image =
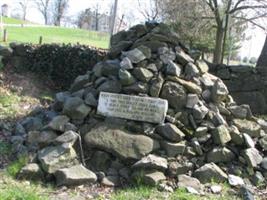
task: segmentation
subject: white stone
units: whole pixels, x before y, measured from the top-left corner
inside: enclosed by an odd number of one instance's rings
[[[160,98],[142,97],[129,95],[101,92],[99,98],[99,100],[97,109],[97,113],[104,116],[124,118],[139,121],[144,121],[154,123],[160,123],[164,122],[168,107],[168,101]]]
[[[210,188],[212,193],[217,194],[221,193],[222,189],[223,188],[219,185],[212,185]]]
[[[244,180],[240,177],[230,174],[229,173],[228,180],[229,184],[232,186],[237,186],[244,185]]]

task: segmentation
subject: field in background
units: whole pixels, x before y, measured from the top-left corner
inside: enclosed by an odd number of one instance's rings
[[[78,44],[76,43],[84,44],[101,48],[108,48],[109,42],[109,35],[106,33],[102,33],[98,32],[72,28],[55,27],[49,26],[44,26],[40,25],[25,21],[12,18],[7,18],[3,17],[3,23],[8,25],[4,26],[7,31],[7,42],[3,42],[3,31],[1,31],[0,38],[0,44],[5,45],[11,42],[18,42],[38,44],[40,36],[42,36],[42,43],[67,43]],[[25,24],[27,26],[21,26],[21,24]]]

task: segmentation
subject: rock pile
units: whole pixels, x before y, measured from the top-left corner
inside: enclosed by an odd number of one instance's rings
[[[118,186],[126,182],[136,181],[152,185],[158,185],[162,188],[169,191],[177,187],[187,187],[189,191],[201,192],[203,183],[207,183],[214,180],[221,182],[229,180],[230,184],[234,186],[252,183],[257,184],[263,183],[267,175],[267,133],[267,122],[252,116],[249,106],[236,104],[228,93],[227,88],[220,79],[208,73],[208,68],[205,62],[193,59],[187,52],[186,48],[181,45],[177,36],[165,24],[147,24],[134,26],[130,30],[118,33],[112,37],[112,47],[110,53],[110,59],[98,63],[89,71],[75,79],[69,91],[57,93],[51,110],[36,111],[29,117],[17,123],[14,133],[14,143],[21,147],[27,145],[28,150],[37,152],[33,162],[38,164],[29,164],[22,169],[21,176],[40,174],[36,177],[56,178],[57,185],[68,185],[99,182],[109,186]],[[144,109],[142,115],[136,116],[136,120],[111,117],[109,111],[103,114],[98,113],[100,96],[103,92],[129,95],[129,99],[133,96],[156,99],[165,99],[168,103],[167,112],[162,123],[151,123],[142,119],[149,110]],[[134,102],[123,104],[127,108],[126,113],[131,112],[130,108]],[[155,114],[161,111],[157,110]]]

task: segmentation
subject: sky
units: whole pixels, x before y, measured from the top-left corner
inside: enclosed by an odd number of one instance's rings
[[[266,36],[264,32],[258,28],[251,29],[251,28],[246,31],[246,35],[252,38],[248,41],[244,41],[240,50],[240,55],[243,57],[258,57],[262,49]],[[69,0],[69,6],[67,14],[73,19],[76,17],[79,12],[85,9],[90,7],[94,7],[96,4],[100,2],[102,12],[109,12],[112,4],[115,0]],[[118,11],[116,15],[121,16],[126,13],[132,13],[132,15],[127,15],[125,18],[129,25],[137,24],[144,21],[144,19],[139,10],[138,0],[118,0],[119,4],[118,5]],[[39,12],[38,12],[34,6],[31,6],[28,11],[26,18],[31,21],[39,23],[43,23],[43,19]],[[0,4],[7,3],[13,5],[11,9],[16,10],[16,5],[20,0],[0,0]],[[148,6],[149,0],[140,0],[143,7]]]

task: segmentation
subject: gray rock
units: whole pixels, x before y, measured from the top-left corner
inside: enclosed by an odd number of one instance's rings
[[[120,69],[119,72],[119,76],[118,74],[120,81],[120,83],[124,86],[131,85],[135,83],[136,81],[134,77],[132,76],[130,72],[124,69]]]
[[[161,170],[166,170],[168,166],[167,166],[168,164],[167,159],[164,158],[156,155],[151,154],[147,156],[142,158],[142,159],[138,161],[133,165],[132,164],[132,168],[154,169]]]
[[[34,163],[29,163],[20,170],[18,177],[22,179],[32,180],[36,181],[40,181],[44,179],[44,175],[41,169],[38,164]]]
[[[126,94],[136,94],[143,93],[143,94],[147,93],[148,89],[148,85],[146,83],[138,82],[130,86],[124,87],[123,90]]]
[[[193,108],[199,101],[198,95],[194,94],[188,94],[187,96],[187,100],[186,107],[189,108]]]
[[[239,145],[245,144],[244,143],[244,141],[243,134],[241,134],[236,126],[231,126],[230,129],[231,140],[234,144]]]
[[[186,87],[186,91],[187,89],[189,93],[192,93],[200,95],[202,92],[202,88],[198,85],[190,81],[187,81],[177,77],[170,77],[170,79],[174,81],[179,83],[184,86],[185,89]]]
[[[101,62],[103,65],[101,69],[101,75],[104,76],[108,77],[109,76],[117,76],[118,74],[118,72],[120,68],[120,63],[118,59],[114,59],[116,60],[107,60],[103,62]]]
[[[259,152],[256,148],[247,148],[249,149],[245,149],[242,153],[242,155],[245,159],[247,164],[251,167],[257,167],[257,165],[261,163],[263,159]]]
[[[94,152],[89,162],[91,168],[95,171],[107,171],[108,167],[109,168],[111,164],[111,155],[103,151],[94,151]]]
[[[212,163],[208,163],[197,169],[193,174],[193,176],[197,178],[201,183],[207,183],[213,181],[223,182],[223,181],[227,180],[227,174],[220,169],[216,164]]]
[[[115,80],[109,80],[105,82],[100,85],[97,89],[98,92],[102,92],[100,91],[105,92],[116,93],[120,93],[120,92],[122,88],[120,82]]]
[[[204,60],[197,60],[196,62],[196,66],[197,66],[199,70],[202,74],[208,72],[209,68],[207,64]]]
[[[181,63],[184,67],[187,63],[191,62],[193,63],[194,61],[190,56],[183,51],[181,47],[179,47],[179,46],[175,48],[176,52],[176,56],[179,63]]]
[[[70,92],[74,92],[79,90],[83,88],[88,82],[89,84],[90,78],[91,77],[87,74],[83,75],[81,75],[76,78],[70,88]]]
[[[221,193],[222,189],[222,186],[218,185],[212,185],[210,188],[212,193],[217,194]]]
[[[96,107],[98,103],[94,95],[95,94],[89,93],[85,96],[84,102],[86,105]]]
[[[250,189],[246,186],[242,186],[240,189],[240,193],[241,193],[243,199],[246,200],[254,200],[254,196]]]
[[[188,63],[185,67],[185,76],[187,79],[191,79],[198,76],[199,75],[199,71],[197,67],[197,66],[190,62],[191,63]]]
[[[101,182],[101,184],[106,186],[111,187],[119,186],[120,184],[120,180],[119,176],[107,176],[103,178]]]
[[[259,137],[260,135],[261,129],[260,124],[259,126],[256,122],[247,120],[245,119],[241,120],[243,119],[234,119],[233,121],[235,126],[239,129],[239,131],[246,133],[252,137]]]
[[[85,105],[82,99],[78,97],[70,97],[65,101],[63,109],[63,114],[65,114],[72,119],[78,120],[82,120],[83,119],[88,115],[91,110],[91,108]]]
[[[215,144],[224,145],[231,140],[231,136],[229,132],[227,127],[225,125],[221,125],[217,127],[212,131],[212,137]]]
[[[160,56],[160,58],[164,64],[166,64],[170,61],[174,61],[176,57],[175,53],[170,49],[166,47],[162,47],[158,49],[158,53]]]
[[[157,76],[159,77],[153,78],[152,77],[151,84],[149,91],[150,96],[155,97],[159,97],[162,87],[163,83],[164,83],[164,79],[163,79],[162,75]]]
[[[66,168],[60,169],[55,172],[56,182],[57,182],[57,186],[63,186],[61,185],[70,186],[79,185],[91,183],[95,183],[97,179],[97,176],[91,171],[85,168],[84,166],[80,165],[76,165],[68,168]]]
[[[16,123],[15,129],[14,132],[15,135],[21,135],[19,136],[26,135],[27,134],[25,129],[20,123]]]
[[[72,165],[77,164],[77,156],[75,150],[70,146],[65,146],[59,145],[57,146],[50,146],[43,149],[38,152],[38,159],[40,162],[43,170],[48,173],[53,173],[59,169],[72,166]]]
[[[40,130],[43,126],[42,121],[40,118],[36,117],[28,117],[22,121],[21,124],[25,129],[27,132],[32,131]]]
[[[187,93],[186,92],[184,87],[178,83],[167,81],[163,86],[162,91],[160,97],[164,99],[167,99],[170,106],[178,110],[179,109],[183,108],[186,104]]]
[[[57,145],[60,144],[68,143],[72,145],[75,143],[79,136],[79,134],[75,132],[70,130],[71,131],[67,131],[63,134],[57,137],[53,142],[53,143]]]
[[[137,48],[145,55],[146,59],[150,59],[151,57],[151,49],[143,45],[142,45]]]
[[[70,121],[69,117],[68,117],[64,115],[60,115],[55,117],[49,122],[48,126],[47,124],[48,128],[51,128],[52,130],[59,131],[63,132],[65,129],[65,125]]]
[[[243,136],[245,143],[248,149],[249,148],[254,148],[255,146],[254,142],[250,136],[248,134],[244,133]]]
[[[155,131],[160,135],[172,142],[180,142],[183,138],[185,136],[183,132],[173,124],[169,123],[165,123],[167,124],[159,125],[157,126]]]
[[[179,77],[181,73],[181,67],[177,64],[172,61],[169,61],[166,67],[165,72],[166,75],[177,76]]]
[[[126,57],[128,57],[131,62],[134,63],[138,63],[145,59],[146,59],[146,57],[142,51],[137,48],[134,49],[129,51],[123,52],[121,53]]]
[[[194,105],[192,113],[194,118],[197,120],[201,120],[205,118],[205,117],[209,111],[209,110],[203,103],[199,101],[199,103]]]
[[[213,102],[218,103],[219,103],[226,100],[227,97],[229,93],[227,88],[223,82],[219,79],[218,78],[215,82],[213,87],[212,88],[211,96],[213,101]]]
[[[153,77],[153,73],[149,70],[145,68],[139,67],[138,68],[134,68],[133,72],[132,72],[135,78],[143,82],[147,82]]]
[[[257,186],[264,183],[265,179],[262,174],[261,172],[257,171],[256,172],[253,176],[252,179],[253,184],[256,186]]]
[[[248,117],[250,112],[250,110],[249,112],[247,106],[243,105],[245,106],[242,105],[240,106],[232,106],[228,107],[228,109],[234,116],[236,118],[244,119]]]
[[[178,175],[178,187],[181,188],[191,187],[198,191],[199,193],[203,188],[203,187],[199,180],[195,178],[182,174],[184,175]]]
[[[199,155],[201,155],[199,156],[203,155],[203,151],[201,146],[197,139],[198,138],[193,138],[191,142],[191,146],[193,147],[195,152]]]
[[[264,157],[261,163],[261,167],[266,170],[267,170],[267,157]]]
[[[168,171],[170,175],[171,176],[176,177],[178,175],[185,174],[189,173],[189,171],[193,170],[194,166],[194,164],[190,162],[186,161],[182,161],[184,162],[170,162],[168,167]]]
[[[128,70],[129,69],[133,69],[133,66],[130,59],[128,57],[124,57],[120,63],[121,68],[124,69]]]
[[[161,182],[166,180],[166,178],[163,172],[157,171],[137,171],[132,174],[133,178],[138,181],[139,180],[141,179],[142,182],[147,185],[151,186],[155,186],[159,184]]]
[[[186,146],[186,144],[183,140],[183,142],[176,143],[172,143],[164,141],[162,141],[161,144],[162,149],[165,151],[168,157],[175,157],[175,156],[184,154]]]
[[[230,174],[228,176],[228,183],[232,186],[240,186],[245,184],[243,179],[241,177]]]
[[[41,131],[43,132],[36,131],[32,131],[28,132],[28,136],[27,141],[31,144],[38,144],[40,146],[45,146],[52,142],[57,136],[56,132],[47,130],[48,131]]]
[[[213,162],[215,163],[226,162],[226,163],[231,161],[234,160],[235,156],[232,151],[228,149],[225,147],[216,147],[211,150],[213,151],[210,151],[207,155],[207,162]]]
[[[259,141],[259,143],[262,148],[262,149],[267,150],[267,135],[263,136]]]
[[[89,148],[93,148],[93,147],[97,148],[102,149],[115,155],[123,159],[140,159],[154,150],[159,148],[158,142],[148,137],[143,135],[133,134],[129,132],[118,127],[114,127],[106,124],[101,124],[86,134],[84,139]]]
[[[144,67],[147,69],[153,72],[154,73],[158,73],[158,69],[156,64],[152,63],[151,63],[146,66]]]
[[[204,126],[202,126],[198,127],[195,131],[195,132],[194,136],[198,138],[201,137],[206,136],[208,131],[208,128]]]

